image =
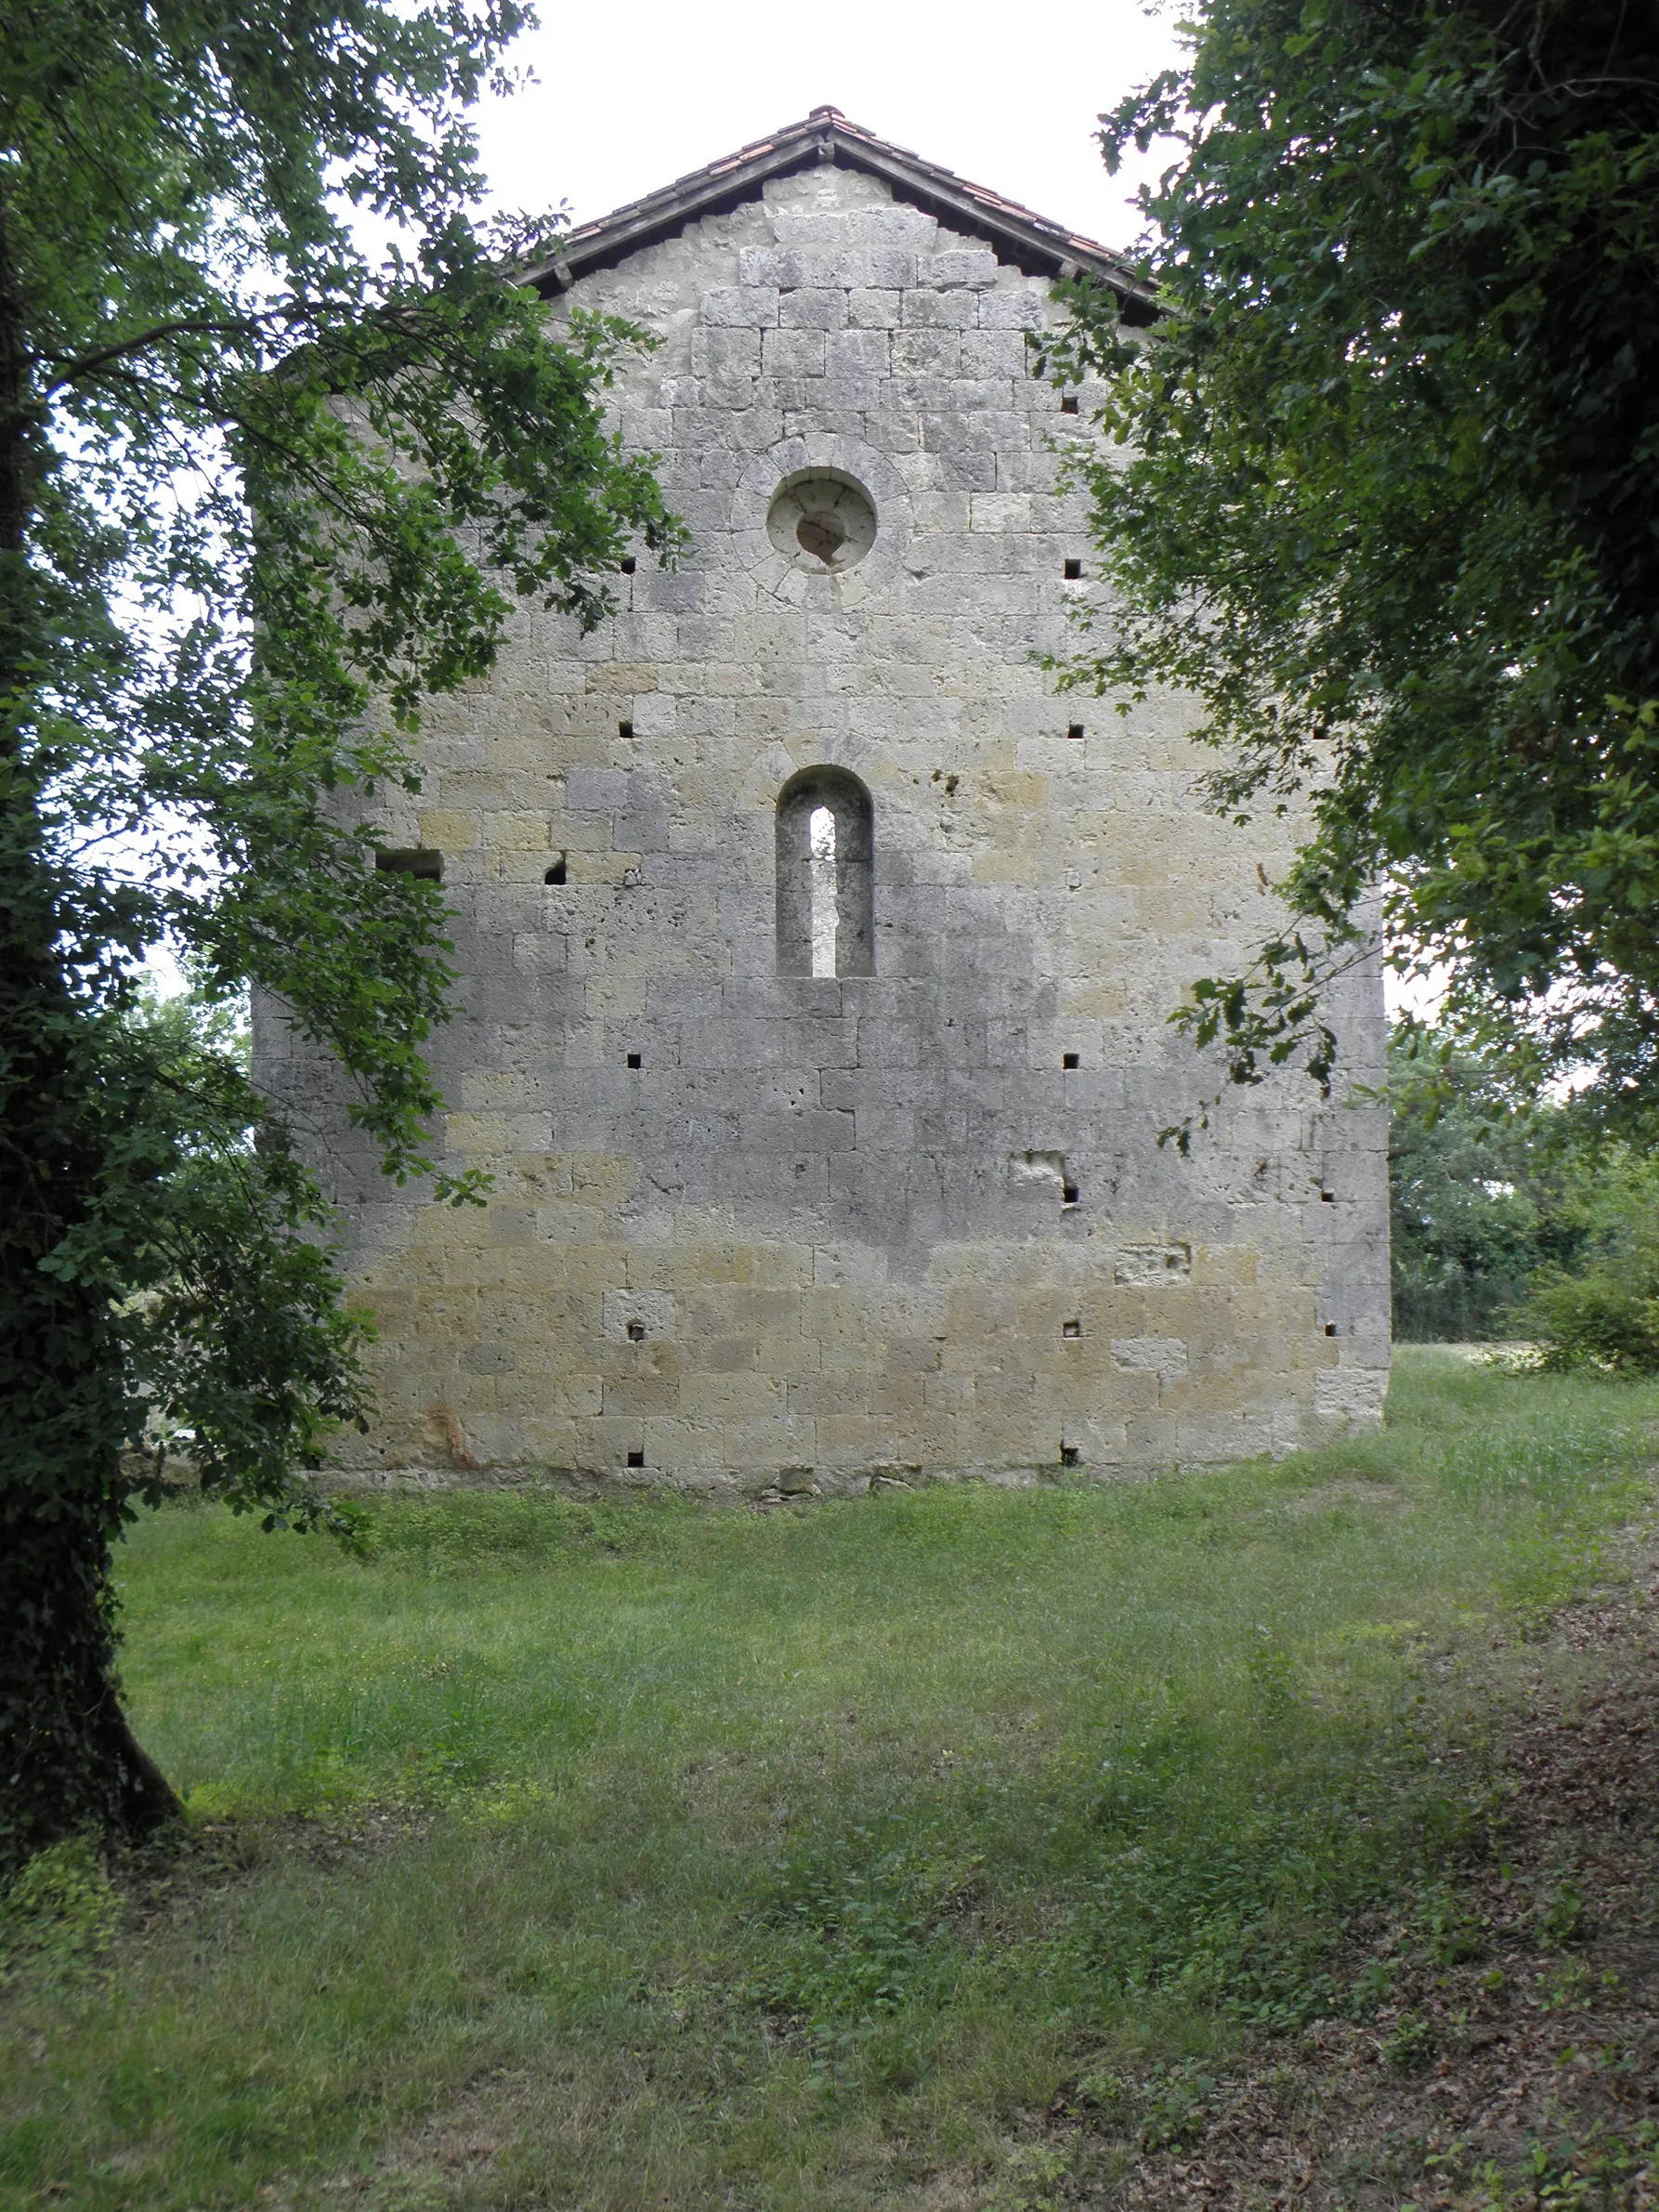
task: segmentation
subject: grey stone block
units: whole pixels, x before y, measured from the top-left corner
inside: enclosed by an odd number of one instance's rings
[[[609,812],[626,804],[629,791],[629,777],[620,770],[573,767],[567,774],[565,793],[566,805],[572,812]]]
[[[764,328],[777,325],[778,294],[772,287],[747,286],[709,292],[699,302],[699,321],[710,326]]]
[[[823,375],[826,360],[826,339],[821,329],[768,330],[764,335],[763,355],[764,372],[768,377],[781,378]]]
[[[847,295],[843,290],[815,289],[791,291],[779,295],[779,327],[834,332],[843,331],[847,323]]]
[[[979,294],[968,290],[939,292],[919,286],[902,294],[901,321],[906,327],[960,329],[976,327],[979,320]]]
[[[987,250],[973,249],[949,249],[934,253],[919,268],[919,281],[937,287],[966,286],[987,290],[996,283],[999,267],[995,254]]]

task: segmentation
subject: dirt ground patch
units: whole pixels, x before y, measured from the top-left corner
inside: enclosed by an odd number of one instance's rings
[[[1294,2205],[1345,2212],[1582,2205],[1635,2212],[1659,2204],[1659,1583],[1647,1577],[1629,1595],[1558,1617],[1550,1642],[1593,1659],[1594,1686],[1568,1705],[1541,1695],[1504,1744],[1500,1772],[1509,1792],[1485,1852],[1425,1916],[1365,1931],[1350,1973],[1386,1996],[1367,2019],[1318,2022],[1304,2036],[1263,2043],[1242,2066],[1081,2074],[1031,2127],[1030,2186],[988,2200],[1025,2212],[1065,2205],[1272,2212]]]

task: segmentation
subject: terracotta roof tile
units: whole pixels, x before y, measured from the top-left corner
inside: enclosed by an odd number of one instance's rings
[[[1085,271],[1097,275],[1121,294],[1128,320],[1146,321],[1156,312],[1152,292],[1121,257],[991,190],[973,183],[850,122],[832,107],[819,107],[803,119],[568,233],[553,254],[524,272],[524,280],[546,291],[561,289],[588,269],[610,266],[703,216],[759,195],[766,180],[826,160],[881,177],[899,198],[924,207],[948,224],[988,237],[1002,256],[1033,273],[1061,276]]]

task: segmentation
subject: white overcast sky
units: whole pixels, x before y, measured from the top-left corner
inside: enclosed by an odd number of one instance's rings
[[[1107,177],[1091,135],[1097,114],[1178,57],[1175,7],[1150,12],[1137,0],[1043,0],[1042,6],[986,5],[985,0],[630,0],[630,5],[560,8],[557,0],[542,0],[543,25],[512,50],[541,80],[507,102],[486,101],[479,117],[484,164],[500,206],[538,212],[566,201],[576,223],[599,216],[829,103],[863,126],[1110,246],[1127,248],[1139,229],[1125,177]]]

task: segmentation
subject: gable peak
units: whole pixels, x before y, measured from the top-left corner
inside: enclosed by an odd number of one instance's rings
[[[588,271],[610,267],[703,217],[761,197],[767,181],[818,164],[832,164],[879,177],[896,200],[920,207],[951,229],[986,240],[1001,258],[1033,274],[1060,279],[1086,273],[1097,277],[1119,294],[1126,321],[1149,322],[1156,313],[1153,292],[1119,255],[853,123],[831,103],[814,107],[806,117],[572,231],[523,278],[546,294],[561,291]]]

